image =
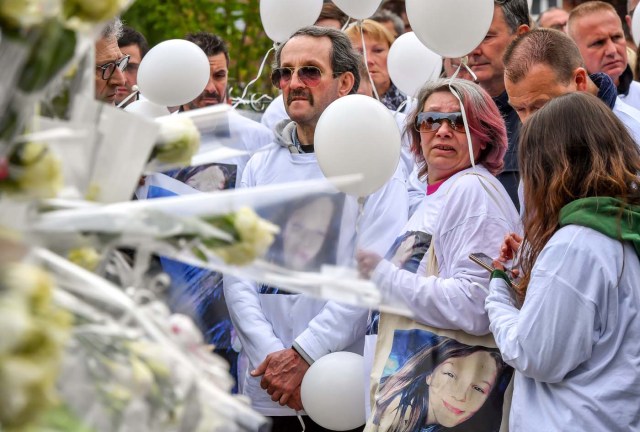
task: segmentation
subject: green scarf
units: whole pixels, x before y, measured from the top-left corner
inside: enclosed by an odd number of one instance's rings
[[[640,206],[626,204],[621,200],[610,197],[590,197],[576,200],[564,206],[560,211],[559,222],[561,227],[572,224],[583,226],[593,229],[611,238],[631,242],[640,258]],[[622,209],[622,218],[620,216]]]

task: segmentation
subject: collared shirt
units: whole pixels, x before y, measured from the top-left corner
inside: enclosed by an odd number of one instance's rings
[[[611,78],[607,74],[603,73],[596,73],[594,74],[590,74],[589,77],[594,83],[598,88],[598,92],[597,97],[610,107],[613,111],[617,98],[618,92]]]
[[[402,93],[392,82],[390,86],[385,94],[381,96],[380,101],[384,105],[389,109],[395,112],[401,105],[407,101],[407,96]],[[405,108],[401,111],[406,112],[406,104]]]

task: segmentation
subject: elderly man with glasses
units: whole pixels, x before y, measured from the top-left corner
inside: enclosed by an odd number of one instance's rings
[[[125,85],[125,77],[123,73],[127,66],[129,61],[129,56],[123,55],[118,45],[118,37],[121,35],[123,26],[119,19],[114,19],[105,27],[95,45],[95,98],[106,103],[115,104],[117,89]]]

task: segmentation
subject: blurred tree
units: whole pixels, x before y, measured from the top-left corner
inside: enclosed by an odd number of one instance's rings
[[[168,39],[183,38],[187,33],[201,31],[211,32],[223,38],[228,44],[231,59],[229,75],[229,86],[234,88],[231,96],[239,96],[246,84],[256,76],[262,59],[273,43],[264,33],[259,12],[259,0],[137,0],[122,17],[126,24],[141,32],[147,39],[151,46]],[[272,95],[278,93],[271,84],[269,78],[270,68],[266,67],[260,79],[249,89],[249,93],[266,93]],[[272,62],[275,54],[271,53],[268,63]]]

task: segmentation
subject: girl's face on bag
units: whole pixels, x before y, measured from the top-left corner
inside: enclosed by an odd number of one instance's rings
[[[482,406],[487,399],[495,384],[497,376],[497,367],[495,359],[486,351],[477,351],[467,356],[450,358],[436,367],[431,375],[427,377],[427,384],[429,388],[428,424],[439,424],[446,427],[452,427],[465,421],[474,415]]]

